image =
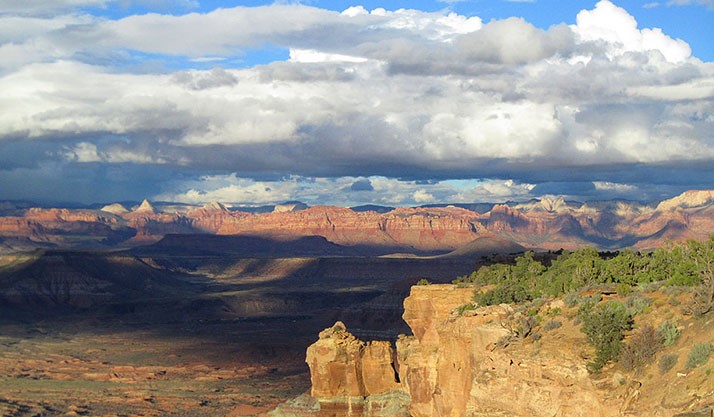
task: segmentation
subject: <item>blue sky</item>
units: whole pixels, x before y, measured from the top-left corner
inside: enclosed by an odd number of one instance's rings
[[[519,1],[493,0],[467,0],[450,2],[417,0],[411,1],[356,1],[310,0],[298,2],[307,5],[337,11],[342,11],[352,6],[361,5],[368,9],[383,8],[390,10],[409,8],[433,12],[448,10],[467,16],[480,16],[486,23],[492,19],[502,19],[514,16],[522,17],[540,28],[546,28],[559,23],[575,24],[575,17],[580,10],[592,7],[595,2],[580,0],[523,0]],[[714,1],[645,1],[621,0],[614,3],[624,8],[637,20],[641,27],[658,27],[672,37],[686,40],[692,48],[693,54],[703,60],[714,61],[714,23]],[[239,6],[250,7],[272,4],[276,2],[262,0],[242,1],[202,0],[201,1],[155,2],[142,3],[137,1],[117,6],[97,8],[92,6],[86,9],[90,13],[115,19],[141,13],[169,13],[178,15],[192,12],[199,13],[207,13],[219,8],[227,8]],[[259,55],[256,62],[265,62],[265,57]]]
[[[0,177],[0,200],[26,199],[47,202],[95,203],[147,198],[198,204],[213,200],[239,204],[265,204],[297,199],[312,204],[361,204],[414,205],[435,203],[522,200],[558,193],[579,200],[620,198],[650,200],[670,197],[688,189],[714,188],[714,24],[713,0],[618,1],[369,1],[237,2],[197,0],[57,0],[53,2],[0,0]]]

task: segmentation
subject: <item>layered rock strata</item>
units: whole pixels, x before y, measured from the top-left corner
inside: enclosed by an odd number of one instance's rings
[[[412,330],[414,336],[400,336],[395,348],[387,342],[364,342],[351,335],[341,322],[322,332],[319,339],[307,350],[307,361],[311,371],[312,391],[278,408],[271,413],[272,417],[301,416],[338,416],[485,417],[489,416],[532,417],[565,417],[684,416],[690,410],[710,412],[714,401],[714,385],[705,370],[684,370],[662,374],[655,363],[639,373],[625,374],[616,366],[598,375],[588,374],[586,363],[593,354],[578,326],[566,321],[561,328],[536,341],[517,337],[519,324],[525,316],[508,305],[492,306],[463,311],[459,307],[471,302],[473,288],[460,288],[454,285],[414,286],[405,303],[404,319]],[[712,337],[706,323],[691,322],[692,334],[684,337],[687,342],[669,349],[684,355],[694,343]],[[562,301],[555,300],[541,308],[540,314],[560,314],[566,307]]]
[[[350,247],[382,248],[389,252],[431,253],[452,251],[466,247],[475,241],[509,242],[526,248],[540,250],[575,249],[585,246],[594,246],[606,249],[629,247],[646,250],[662,246],[666,241],[702,240],[714,233],[714,191],[689,191],[675,198],[651,205],[620,201],[579,203],[547,198],[526,203],[493,205],[490,210],[481,213],[457,207],[400,208],[384,213],[373,211],[355,211],[348,208],[321,206],[306,208],[297,205],[277,206],[275,212],[258,214],[231,211],[216,202],[199,208],[192,206],[154,206],[147,200],[130,212],[118,204],[106,206],[100,210],[41,209],[9,210],[5,216],[0,216],[0,241],[9,238],[24,238],[41,246],[74,247],[94,243],[106,246],[120,244],[127,246],[156,242],[168,234],[205,234],[257,236],[276,240],[320,236],[335,244]]]
[[[343,416],[347,417],[392,415],[407,417],[406,407],[407,397],[401,388],[398,378],[395,352],[390,342],[386,341],[363,342],[348,332],[343,323],[338,322],[333,326],[320,333],[319,340],[308,348],[306,360],[310,368],[312,387],[310,394],[317,406],[315,415],[322,417]]]
[[[570,349],[551,352],[530,352],[521,354],[518,349],[504,349],[497,346],[514,334],[514,311],[507,305],[484,307],[459,317],[453,310],[469,302],[473,294],[472,289],[453,286],[433,285],[413,288],[411,295],[405,301],[405,320],[413,331],[415,336],[403,337],[397,343],[399,367],[403,380],[403,388],[411,397],[409,412],[412,417],[501,416],[562,416],[574,417],[619,415],[615,403],[596,388],[585,367],[585,361]]]

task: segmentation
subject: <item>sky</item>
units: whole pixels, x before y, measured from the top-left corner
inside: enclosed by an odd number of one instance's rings
[[[269,204],[298,200],[309,204],[410,206],[427,204],[520,201],[558,194],[577,200],[620,199],[652,201],[671,197],[689,189],[714,189],[714,24],[714,0],[614,1],[494,0],[346,1],[96,0],[0,0],[0,200],[28,200],[45,203],[91,204],[144,199],[200,204],[215,201],[237,204]]]

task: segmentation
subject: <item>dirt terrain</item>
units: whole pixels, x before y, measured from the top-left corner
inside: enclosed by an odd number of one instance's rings
[[[124,325],[117,322],[76,322],[68,320],[60,322],[40,322],[29,325],[2,325],[0,343],[0,414],[7,416],[65,415],[120,416],[184,416],[254,415],[271,408],[287,395],[296,395],[306,389],[306,380],[301,360],[289,346],[281,347],[278,341],[263,347],[249,340],[256,330],[244,325],[209,325],[198,327],[167,326],[161,329]]]
[[[39,252],[3,257],[0,263],[0,311],[0,414],[10,416],[160,416],[248,416],[260,414],[309,389],[309,376],[304,354],[321,329],[339,319],[349,323],[360,335],[393,339],[407,328],[401,319],[402,302],[412,284],[422,276],[436,282],[446,282],[473,269],[474,261],[460,259],[350,258],[242,258],[235,256],[218,256],[154,254],[150,258],[118,253]]]

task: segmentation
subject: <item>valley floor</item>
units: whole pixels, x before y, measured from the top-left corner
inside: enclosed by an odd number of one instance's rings
[[[402,302],[412,284],[424,276],[436,282],[447,282],[474,269],[473,261],[441,259],[327,258],[248,259],[233,257],[176,257],[155,255],[151,258],[117,254],[59,252],[42,254],[6,265],[0,275],[0,415],[12,417],[39,416],[257,416],[310,389],[310,379],[305,360],[306,347],[315,341],[320,330],[342,319],[364,337],[391,339],[408,329],[401,319]]]
[[[69,415],[118,416],[250,416],[270,409],[286,398],[300,394],[309,388],[309,376],[305,366],[303,345],[309,343],[307,339],[275,340],[269,343],[260,343],[261,337],[255,337],[266,323],[220,323],[197,326],[169,325],[160,328],[132,326],[115,322],[53,322],[22,324],[7,324],[0,327],[0,414],[6,416],[56,416]]]

